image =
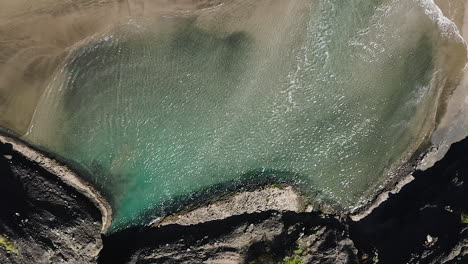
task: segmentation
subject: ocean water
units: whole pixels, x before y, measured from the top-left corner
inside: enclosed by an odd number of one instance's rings
[[[197,203],[231,190],[258,183],[286,182],[292,184],[316,201],[324,202],[339,210],[350,210],[364,202],[389,180],[410,157],[424,146],[444,111],[443,100],[457,82],[466,60],[466,50],[455,26],[445,19],[431,1],[405,0],[307,0],[237,0],[203,8],[174,10],[164,9],[150,15],[144,13],[122,17],[95,34],[91,34],[71,47],[47,80],[23,139],[70,162],[108,198],[114,210],[113,230],[144,223],[180,209],[182,205]]]

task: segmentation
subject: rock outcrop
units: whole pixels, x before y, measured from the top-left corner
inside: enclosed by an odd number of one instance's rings
[[[48,172],[43,168],[27,159],[22,155],[12,150],[12,145],[1,143],[0,148],[0,177],[1,181],[0,188],[0,263],[6,264],[11,263],[95,263],[102,247],[101,232],[101,214],[97,207],[88,199],[73,188],[65,184],[55,175]]]
[[[468,156],[468,139],[453,145],[443,160],[427,171],[413,173],[414,180],[403,187],[361,220],[353,221],[350,216],[309,212],[310,206],[290,187],[274,186],[236,194],[229,199],[219,201],[163,219],[158,225],[139,226],[103,236],[101,234],[106,217],[101,217],[107,212],[89,194],[85,195],[62,177],[45,169],[43,164],[23,155],[9,144],[0,144],[0,173],[2,180],[0,187],[0,263],[187,263],[358,263],[362,264],[381,263],[397,264],[402,263],[461,264],[468,263]],[[250,203],[263,203],[256,208]]]
[[[269,211],[265,212],[234,216],[222,220],[207,222],[191,226],[170,225],[158,228],[145,227],[132,229],[112,235],[106,240],[104,249],[99,263],[267,263],[328,263],[332,264],[353,263],[357,250],[348,236],[347,227],[339,222],[336,218],[318,213],[301,213],[289,212],[281,213]]]
[[[428,170],[412,173],[415,179],[379,206],[373,212],[357,222],[349,221],[351,236],[357,247],[363,252],[378,254],[380,263],[427,263],[440,264],[444,263],[461,264],[468,263],[468,149],[468,138],[458,143],[454,144],[444,158]]]

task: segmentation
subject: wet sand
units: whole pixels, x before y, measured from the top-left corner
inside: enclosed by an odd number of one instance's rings
[[[425,158],[421,163],[419,168],[424,170],[433,166],[435,162],[443,158],[452,143],[458,142],[468,136],[468,67],[465,67],[460,83],[450,96],[447,105],[446,111],[431,139],[433,145],[438,147],[431,152],[427,154]],[[435,2],[441,9],[444,14],[455,23],[459,30],[460,34],[466,42],[468,38],[468,0],[446,1],[440,0]]]
[[[166,12],[192,12],[196,10],[219,5],[223,0],[201,0],[197,1],[185,0],[170,1],[126,0],[89,0],[69,1],[39,0],[35,1],[23,0],[5,0],[0,3],[0,126],[8,128],[14,135],[21,136],[26,132],[38,101],[54,72],[75,47],[92,38],[120,21],[129,17],[151,16],[155,13]]]
[[[465,68],[461,82],[453,92],[447,104],[447,108],[431,139],[433,148],[431,148],[422,155],[423,159],[407,163],[408,167],[414,166],[418,169],[424,171],[434,166],[435,163],[443,158],[452,144],[460,141],[468,136],[468,67]],[[352,220],[359,221],[371,213],[391,196],[389,194],[396,194],[406,185],[414,180],[412,173],[408,173],[408,169],[400,171],[400,176],[395,178],[399,181],[389,185],[385,188],[368,204],[356,209],[351,216]],[[458,27],[460,34],[466,42],[468,38],[468,0],[462,0],[448,1],[440,0],[436,0],[435,2],[447,18],[449,18]]]

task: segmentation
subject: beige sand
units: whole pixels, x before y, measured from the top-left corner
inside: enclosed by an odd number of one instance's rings
[[[445,113],[432,137],[432,142],[439,147],[438,149],[428,154],[420,164],[420,169],[424,170],[433,166],[433,164],[442,158],[448,150],[451,144],[459,141],[468,136],[468,69],[465,65],[465,70],[461,82],[453,92],[450,97],[447,104],[447,108]],[[441,0],[437,0],[436,2],[446,16],[456,24],[462,37],[466,40],[468,39],[468,0],[455,0],[451,1]]]
[[[166,12],[188,12],[218,5],[225,0],[160,0],[156,1],[146,0],[81,0],[67,1],[45,0],[1,0],[0,5],[0,126],[8,128],[17,135],[23,135],[27,129],[38,101],[53,73],[75,46],[107,29],[112,25],[130,17],[151,16],[155,13]]]

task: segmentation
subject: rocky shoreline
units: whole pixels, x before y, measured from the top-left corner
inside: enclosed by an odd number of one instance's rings
[[[105,233],[111,223],[112,217],[112,208],[106,200],[96,189],[66,166],[53,159],[50,158],[22,142],[13,138],[1,135],[0,136],[0,144],[6,145],[11,149],[10,152],[23,157],[32,163],[39,166],[48,172],[56,176],[67,185],[72,187],[92,201],[100,211],[102,216],[102,233]]]
[[[336,215],[324,208],[320,211],[314,210],[293,188],[286,186],[266,186],[259,189],[236,193],[228,198],[165,218],[146,226],[139,226],[108,235],[100,234],[108,225],[109,211],[103,210],[107,204],[94,189],[83,189],[84,183],[78,189],[75,181],[65,181],[63,175],[73,175],[52,160],[39,159],[44,155],[23,155],[25,146],[2,137],[0,166],[4,179],[0,193],[3,197],[0,204],[0,263],[245,263],[468,263],[468,165],[468,139],[454,144],[445,157],[429,170],[412,173],[412,181],[395,186],[395,192],[388,192],[388,198],[365,216],[358,218],[347,215]]]
[[[370,214],[358,221],[347,220],[350,235],[357,248],[364,252],[378,252],[380,263],[468,263],[468,158],[468,138],[463,141],[453,144],[445,157],[431,168],[425,171],[417,171],[413,173],[414,180],[402,187],[400,191],[394,194],[390,194],[389,198],[379,206]]]
[[[270,211],[245,214],[188,226],[173,224],[157,228],[141,226],[104,237],[104,249],[100,257],[100,263],[349,263],[446,263],[459,264],[468,263],[468,184],[468,156],[466,152],[468,148],[468,138],[453,145],[447,155],[430,170],[413,172],[413,180],[405,185],[396,187],[397,192],[388,194],[388,198],[366,216],[357,221],[353,221],[351,215],[342,215],[324,214],[320,212],[286,212]]]
[[[95,203],[76,189],[67,184],[56,175],[51,173],[41,166],[15,151],[11,144],[1,143],[0,169],[2,178],[0,190],[0,263],[95,263],[102,248],[101,230],[103,226],[102,215]]]

